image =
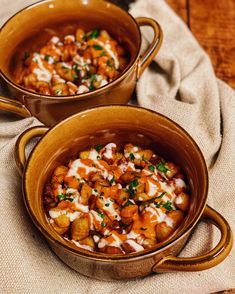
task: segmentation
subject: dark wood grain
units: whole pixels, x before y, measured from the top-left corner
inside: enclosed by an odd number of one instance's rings
[[[217,76],[221,79],[228,83],[231,87],[235,88],[235,44],[234,40],[235,32],[235,0],[206,0],[208,1],[200,0],[167,0],[167,2],[175,11],[187,24],[194,35],[205,50],[206,50],[210,57]]]
[[[183,19],[199,42],[209,55],[211,59],[216,75],[221,79],[228,83],[231,87],[235,88],[235,40],[234,42],[235,34],[235,1],[233,0],[166,0],[167,2],[179,16]],[[129,4],[135,2],[135,0],[111,0],[111,1],[127,10],[129,6]]]
[[[190,18],[189,22],[191,31],[196,37],[200,43],[208,53],[211,58],[216,74],[220,78],[235,88],[235,40],[234,42],[235,34],[235,0],[206,0],[208,1],[200,0],[190,0],[189,10],[190,12]]]

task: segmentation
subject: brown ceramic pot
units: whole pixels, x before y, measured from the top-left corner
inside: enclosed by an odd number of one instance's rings
[[[206,204],[208,189],[208,175],[206,165],[202,154],[194,140],[178,125],[161,114],[141,108],[130,106],[120,106],[103,106],[84,111],[68,118],[49,130],[44,127],[34,127],[24,132],[17,140],[15,156],[17,165],[23,176],[23,189],[25,205],[35,225],[46,238],[51,248],[59,257],[63,261],[78,272],[88,276],[103,280],[122,279],[129,279],[144,276],[154,272],[173,271],[198,271],[210,268],[221,262],[229,253],[232,247],[232,232],[227,222],[221,215]],[[95,144],[105,144],[109,142],[114,142],[118,144],[129,142],[145,147],[150,147],[157,153],[181,166],[188,179],[191,190],[191,204],[189,212],[179,229],[172,235],[170,239],[148,250],[132,254],[120,255],[111,255],[87,251],[79,248],[65,240],[56,233],[50,225],[43,209],[42,198],[44,184],[58,165],[66,163],[71,157],[76,157],[79,151]],[[201,220],[206,220],[216,225],[221,232],[221,238],[219,242],[212,250],[201,256],[187,258],[176,257],[187,241],[195,225]],[[31,153],[26,164],[25,153],[25,146],[30,139],[37,136],[42,137]]]
[[[162,41],[162,32],[158,23],[151,18],[140,17],[135,19],[129,14],[117,6],[108,2],[101,0],[79,0],[75,1],[65,0],[46,0],[27,7],[16,14],[3,25],[0,32],[0,77],[7,88],[8,88],[10,97],[14,97],[16,100],[8,99],[5,97],[0,97],[0,109],[7,110],[18,114],[24,117],[31,116],[35,116],[46,125],[50,126],[70,115],[95,105],[114,104],[124,104],[128,102],[135,88],[136,82],[144,70],[150,63],[160,48]],[[120,76],[112,82],[94,91],[78,95],[58,97],[38,94],[25,89],[15,84],[13,79],[14,63],[17,59],[17,53],[20,52],[22,57],[22,49],[33,48],[36,50],[35,43],[42,46],[46,41],[40,38],[45,35],[48,39],[48,28],[61,29],[65,25],[76,24],[87,30],[98,28],[106,29],[116,40],[120,40],[130,54],[130,60],[128,66]],[[143,55],[140,55],[141,39],[140,26],[148,26],[152,28],[154,32],[153,40]]]

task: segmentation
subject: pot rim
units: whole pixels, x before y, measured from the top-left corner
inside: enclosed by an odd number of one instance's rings
[[[62,247],[65,251],[90,260],[106,262],[122,262],[138,260],[152,256],[158,254],[168,248],[172,246],[187,235],[194,227],[200,219],[206,205],[206,201],[208,196],[209,180],[208,172],[205,160],[201,150],[190,134],[182,127],[171,119],[164,115],[158,112],[149,109],[131,105],[122,105],[119,104],[115,105],[108,105],[93,107],[73,115],[60,122],[48,130],[40,139],[35,146],[31,152],[29,156],[24,170],[22,182],[23,182],[23,191],[24,201],[29,214],[35,225],[39,230],[51,243],[56,244]],[[205,196],[204,201],[201,206],[201,209],[196,211],[189,223],[181,232],[179,227],[177,234],[173,235],[171,239],[167,241],[162,243],[159,248],[154,247],[146,250],[134,253],[122,255],[120,254],[112,255],[95,253],[91,251],[83,250],[85,249],[80,248],[76,250],[62,243],[58,240],[52,237],[41,225],[31,210],[27,196],[26,185],[27,187],[26,179],[27,175],[27,171],[30,164],[31,158],[37,150],[39,145],[44,143],[43,142],[46,138],[48,133],[52,132],[66,122],[73,119],[77,116],[81,116],[100,108],[131,108],[136,109],[142,112],[149,112],[162,118],[167,121],[174,124],[178,129],[186,135],[195,149],[199,156],[202,163],[203,168],[203,172],[205,179],[205,183],[204,192],[201,197]]]
[[[65,101],[73,99],[74,100],[82,100],[90,98],[93,94],[96,95],[102,94],[102,92],[107,90],[121,81],[129,74],[138,62],[140,55],[140,50],[142,42],[140,27],[134,17],[128,12],[113,3],[107,2],[108,5],[114,7],[119,10],[123,12],[132,20],[136,27],[138,32],[139,44],[138,49],[135,56],[132,61],[120,75],[115,79],[107,84],[93,91],[88,91],[90,92],[75,95],[61,96],[47,95],[43,95],[26,89],[18,85],[10,79],[3,73],[2,69],[0,69],[0,76],[4,79],[6,83],[11,85],[14,89],[19,91],[26,95],[30,95],[31,98],[39,98],[45,100],[54,100]],[[9,18],[3,24],[0,29],[0,35],[3,28],[8,25],[9,22],[15,17],[24,11],[40,5],[44,3],[53,1],[55,0],[40,0],[33,4],[28,5],[18,11]],[[101,2],[106,2],[101,0],[97,0]]]

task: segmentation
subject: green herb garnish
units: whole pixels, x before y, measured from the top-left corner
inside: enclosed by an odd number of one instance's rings
[[[104,218],[104,214],[100,212],[97,212],[100,217],[103,218]]]
[[[100,57],[105,56],[107,55],[106,51],[102,51],[100,55]]]
[[[101,224],[102,227],[105,227],[106,225],[103,221]]]
[[[65,194],[62,194],[58,195],[58,200],[61,201],[65,199],[66,197],[66,195]]]
[[[105,206],[108,207],[110,206],[110,203],[105,203]]]
[[[94,147],[94,148],[99,154],[100,151],[103,147],[101,144],[96,144]]]
[[[162,204],[163,207],[169,211],[173,210],[172,205],[172,203],[168,200],[166,203]]]
[[[74,199],[70,197],[68,197],[68,196],[64,194],[60,194],[59,196],[58,194],[58,199],[59,201],[66,200],[70,201],[71,203]]]
[[[94,43],[93,48],[96,50],[103,50],[103,47],[99,45],[95,44]]]
[[[56,95],[61,94],[61,90],[55,90],[55,93]]]
[[[132,153],[130,153],[130,158],[132,162],[135,158],[134,154]]]
[[[154,204],[156,208],[160,208],[160,207],[162,204],[162,202],[154,202]]]
[[[135,179],[129,182],[129,186],[135,187],[138,186],[138,181],[139,180]]]
[[[135,195],[136,191],[134,187],[136,187],[138,185],[138,181],[139,180],[136,179],[132,180],[129,184],[127,189],[126,187],[127,192],[129,192],[130,196],[133,197]]]
[[[77,79],[78,77],[77,73],[76,75],[75,73],[73,76],[73,79]]]
[[[163,163],[159,163],[157,166],[157,169],[162,172],[165,173],[168,171],[168,170]]]
[[[145,158],[143,154],[142,156],[142,161],[144,161],[145,163],[149,163],[148,162]]]
[[[112,68],[113,66],[112,62],[109,60],[108,59],[107,64],[108,66]]]
[[[49,61],[50,55],[45,55],[44,59],[47,61]]]
[[[126,206],[134,205],[129,199],[122,207],[123,208],[128,207]]]
[[[110,184],[113,184],[115,180],[115,179],[114,175],[110,181]]]
[[[94,30],[90,32],[87,34],[86,33],[86,37],[93,39],[97,39],[99,37],[100,33],[100,31],[96,29],[94,29]]]
[[[23,61],[25,61],[29,58],[30,54],[29,52],[24,52]]]
[[[153,165],[151,165],[147,168],[151,171],[154,172],[155,170],[155,166]]]

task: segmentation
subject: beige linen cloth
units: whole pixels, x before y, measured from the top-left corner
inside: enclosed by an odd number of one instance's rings
[[[155,110],[164,114],[175,120],[191,134],[200,146],[206,159],[210,175],[210,189],[208,199],[208,203],[222,214],[229,222],[235,233],[235,96],[233,90],[221,81],[217,80],[208,57],[183,23],[162,0],[139,0],[131,7],[131,13],[135,16],[148,16],[157,19],[163,28],[164,40],[162,48],[152,64],[145,72],[139,81],[137,87],[137,98],[139,105]],[[21,179],[16,170],[13,155],[14,145],[18,135],[30,126],[37,125],[38,121],[34,118],[20,119],[0,113],[0,197],[1,201],[0,210],[0,262],[1,266],[0,281],[0,293],[7,293],[144,293],[207,293],[235,287],[235,250],[233,250],[224,262],[214,268],[201,272],[184,273],[180,272],[155,275],[132,281],[104,282],[82,276],[63,264],[49,249],[46,242],[33,225],[24,207],[21,191]],[[217,230],[211,225],[200,223],[181,255],[186,256],[194,256],[207,251],[215,244],[218,238]],[[31,1],[0,0],[1,8],[0,13],[2,22],[16,11]],[[146,44],[151,40],[151,32],[146,30],[144,39]]]

